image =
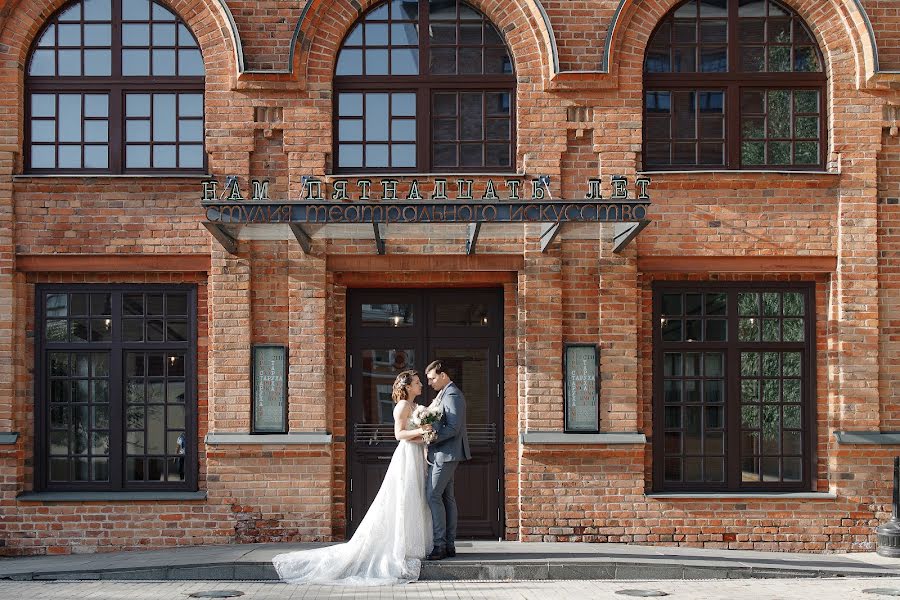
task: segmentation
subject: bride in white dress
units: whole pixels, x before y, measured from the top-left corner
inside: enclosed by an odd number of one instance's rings
[[[431,517],[424,490],[425,462],[422,443],[423,428],[415,428],[410,421],[415,399],[422,391],[422,384],[415,371],[404,371],[399,374],[394,382],[392,396],[396,405],[393,412],[395,438],[399,441],[379,491],[362,521],[350,540],[345,543],[317,549],[280,554],[274,557],[273,563],[281,579],[290,583],[305,583],[355,585],[389,585],[418,580],[422,560],[431,549],[432,543]]]

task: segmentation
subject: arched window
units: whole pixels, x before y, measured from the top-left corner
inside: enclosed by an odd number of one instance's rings
[[[160,3],[147,0],[81,0],[67,4],[50,18],[36,39],[27,64],[26,89],[25,167],[28,172],[130,173],[172,171],[205,172],[203,101],[204,67],[198,43],[184,22]]]
[[[334,164],[336,172],[508,171],[514,169],[514,117],[515,79],[511,58],[499,31],[479,12],[460,0],[390,0],[369,10],[347,34],[338,56],[335,75],[334,132]]]
[[[809,29],[795,13],[777,0],[689,0],[676,6],[661,20],[649,41],[644,64],[645,105],[643,162],[646,169],[823,169],[825,161],[825,76],[823,58]]]

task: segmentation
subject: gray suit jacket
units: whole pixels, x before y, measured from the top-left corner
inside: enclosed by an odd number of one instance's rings
[[[448,462],[469,460],[471,456],[466,427],[466,403],[462,391],[451,381],[445,388],[441,401],[443,408],[443,417],[433,426],[438,438],[428,446],[428,453],[429,461],[436,464],[441,464]]]

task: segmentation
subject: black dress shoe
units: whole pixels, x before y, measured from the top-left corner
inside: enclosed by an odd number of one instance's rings
[[[432,561],[441,560],[448,557],[448,555],[446,551],[442,549],[434,549],[429,555],[425,557],[425,560]]]
[[[451,558],[456,556],[456,551],[454,547],[448,547],[446,550],[446,556]]]

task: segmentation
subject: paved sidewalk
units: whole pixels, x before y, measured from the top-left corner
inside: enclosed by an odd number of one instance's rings
[[[627,600],[626,591],[665,593],[672,600],[876,600],[886,597],[866,591],[880,588],[900,593],[900,581],[882,578],[844,579],[784,579],[660,581],[532,581],[498,582],[466,581],[418,582],[407,585],[373,588],[328,586],[292,585],[275,582],[197,581],[131,582],[107,581],[71,582],[0,582],[0,597],[5,599],[54,600],[190,600],[192,593],[197,597],[211,597],[210,592],[237,592],[236,600],[304,600],[333,598],[343,600],[432,600],[446,598],[456,600],[595,600]]]
[[[457,558],[425,563],[421,580],[582,580],[796,578],[832,577],[900,577],[900,559],[887,559],[873,553],[829,554],[805,554],[610,544],[496,542],[457,542]],[[278,579],[270,560],[281,552],[324,546],[328,544],[248,544],[173,548],[162,550],[15,558],[0,558],[0,580],[199,580],[264,581]]]

